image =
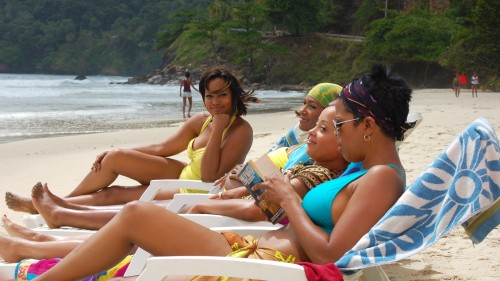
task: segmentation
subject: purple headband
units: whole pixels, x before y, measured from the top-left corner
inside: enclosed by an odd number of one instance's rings
[[[393,123],[392,118],[388,117],[375,98],[370,94],[366,93],[365,88],[361,79],[357,79],[345,86],[339,95],[339,98],[342,98],[353,110],[357,111],[363,115],[374,118],[377,124],[382,127],[389,129],[393,127]],[[394,129],[398,135],[396,139],[401,141],[404,136],[404,132],[409,128],[406,123],[399,127]]]
[[[345,87],[343,89],[340,94],[341,97],[348,102],[351,107],[362,114],[362,115],[371,117],[380,122],[384,123],[385,115],[381,109],[377,101],[371,95],[366,93],[363,83],[361,79],[357,79],[350,83]]]

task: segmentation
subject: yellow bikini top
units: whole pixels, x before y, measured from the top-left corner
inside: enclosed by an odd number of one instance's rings
[[[189,143],[187,149],[187,156],[191,161],[182,171],[178,179],[201,180],[201,159],[205,151],[205,147],[202,147],[196,150],[192,150],[193,143],[196,138],[193,138]],[[236,113],[231,117],[230,122],[223,132],[222,139],[224,138],[228,130],[231,126],[236,118]],[[211,115],[204,123],[200,131],[200,135],[212,120],[213,118]],[[181,193],[192,193],[197,191],[185,189],[181,189]]]
[[[222,138],[223,140],[227,132],[235,120],[237,116],[236,113],[232,115],[229,123],[224,130],[222,136]],[[200,133],[201,134],[210,123],[213,119],[213,116],[210,116],[204,123],[201,128]]]

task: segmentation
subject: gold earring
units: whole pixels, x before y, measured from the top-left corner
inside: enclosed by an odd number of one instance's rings
[[[369,135],[364,135],[363,139],[364,139],[365,142],[369,142],[371,138]]]

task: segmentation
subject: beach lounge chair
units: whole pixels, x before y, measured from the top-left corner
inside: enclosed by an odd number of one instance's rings
[[[157,194],[162,190],[177,189],[181,186],[186,188],[202,190],[208,192],[205,194],[175,194],[173,200],[169,203],[168,208],[170,210],[177,213],[185,206],[195,204],[202,201],[208,200],[208,197],[221,191],[220,186],[214,186],[214,184],[210,182],[204,182],[197,180],[164,179],[162,180],[152,180],[149,186],[142,195],[139,200],[144,201],[152,201]],[[37,214],[33,215],[27,215],[23,216],[23,224],[27,227],[34,230],[42,230],[46,227],[45,222],[41,216]]]
[[[474,243],[480,243],[500,222],[500,149],[497,137],[490,123],[485,119],[480,118],[475,121],[445,149],[433,163],[415,181],[379,222],[347,253],[335,264],[342,272],[347,273],[363,271],[366,280],[389,280],[379,265],[390,263],[410,257],[429,247],[460,224],[464,227]],[[137,280],[159,280],[166,275],[206,275],[244,277],[268,280],[308,280],[306,274],[319,273],[318,280],[332,280],[327,274],[335,274],[330,265],[317,266],[311,264],[297,265],[268,261],[222,257],[154,257],[148,259],[146,268]]]
[[[190,205],[194,205],[201,202],[209,200],[210,196],[221,191],[221,188],[210,183],[194,180],[153,180],[148,188],[143,194],[139,200],[147,202],[152,201],[159,191],[169,189],[176,189],[180,186],[191,189],[196,189],[208,191],[208,194],[176,194],[167,207],[170,211],[177,213],[185,206]],[[230,217],[218,215],[206,214],[181,214],[182,216],[207,227],[240,226],[260,226],[269,227],[273,225],[267,221],[251,222],[245,221]],[[92,233],[96,231],[90,230],[67,227],[52,229],[48,228],[40,215],[25,215],[23,219],[24,224],[29,228],[40,233],[52,235],[65,236],[79,235],[85,233]]]
[[[191,189],[195,189],[207,191],[209,194],[175,194],[173,199],[168,206],[168,209],[173,212],[177,213],[185,206],[190,205],[194,205],[201,202],[206,201],[211,194],[215,194],[223,190],[218,186],[214,186],[213,183],[207,183],[195,180],[165,180],[152,180],[149,187],[148,187],[139,200],[144,201],[152,201],[160,190],[176,189],[180,186]],[[25,215],[23,218],[23,222],[26,227],[39,231],[47,232],[44,220],[40,215]],[[404,139],[405,141],[416,127],[422,122],[423,118],[420,113],[409,113],[407,119],[407,123],[411,124],[411,127],[405,132]],[[402,142],[398,141],[396,145],[399,146]],[[67,232],[68,235],[71,235],[71,232]],[[54,235],[59,232],[53,232]]]

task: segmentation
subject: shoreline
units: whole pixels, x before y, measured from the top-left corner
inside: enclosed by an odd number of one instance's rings
[[[179,122],[169,127],[126,130],[103,133],[32,139],[6,143],[0,143],[0,167],[3,184],[1,189],[2,193],[10,191],[23,196],[29,196],[32,186],[38,181],[47,182],[54,193],[63,196],[82,179],[89,169],[97,154],[105,150],[120,147],[130,147],[162,140],[166,136],[174,132],[181,123]],[[456,99],[451,89],[426,89],[415,90],[409,111],[422,113],[423,121],[400,147],[400,155],[407,174],[407,183],[411,184],[438,155],[467,125],[477,118],[484,117],[491,122],[498,136],[500,132],[500,115],[497,110],[500,106],[500,93],[479,91],[479,98],[472,98],[469,90],[463,90],[460,97]],[[500,273],[500,257],[496,254],[500,248],[500,232],[498,228],[492,231],[482,243],[473,246],[460,226],[441,239],[433,246],[410,258],[383,266],[391,280],[406,281],[425,280],[429,281],[448,280],[497,280]],[[259,157],[289,128],[297,122],[294,111],[283,111],[275,113],[262,113],[250,114],[244,117],[254,127],[254,141],[246,160]],[[0,210],[17,223],[22,223],[23,213],[13,212],[7,209],[3,201]],[[117,184],[133,184],[130,180],[118,177]],[[181,160],[187,160],[186,154],[182,153],[174,158]]]
[[[151,119],[149,122],[145,120],[138,121],[135,123],[130,123],[128,128],[123,128],[111,129],[104,131],[81,132],[69,133],[45,134],[46,135],[41,134],[32,136],[27,135],[10,137],[8,139],[4,138],[0,138],[0,145],[10,143],[22,141],[27,140],[32,140],[52,138],[67,137],[85,135],[90,135],[112,133],[116,133],[121,131],[138,130],[160,129],[174,127],[178,127],[181,123],[185,122],[185,119],[179,118],[172,118],[163,120]],[[243,117],[256,115],[278,113],[291,112],[293,113],[293,108],[291,105],[289,109],[284,107],[276,109],[260,109],[257,111],[249,111],[246,116]],[[147,123],[147,126],[143,125]]]

